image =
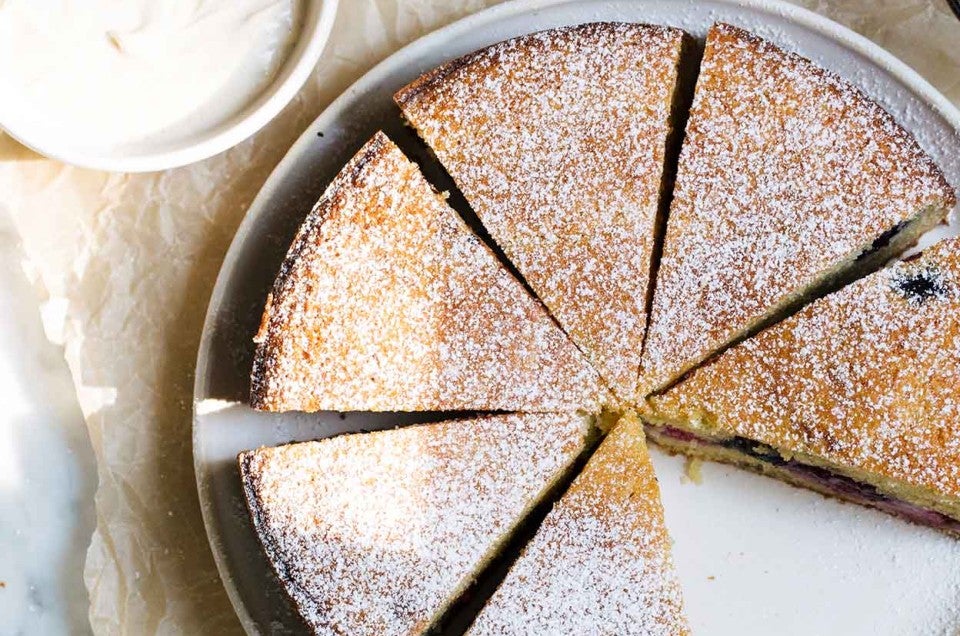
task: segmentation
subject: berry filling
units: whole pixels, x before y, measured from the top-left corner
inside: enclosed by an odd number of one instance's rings
[[[874,487],[823,468],[784,458],[774,449],[743,437],[735,437],[724,440],[712,440],[681,429],[667,426],[648,426],[652,431],[654,440],[666,437],[692,446],[727,448],[765,463],[773,465],[789,474],[795,482],[851,502],[875,508],[911,522],[954,534],[960,536],[960,522],[939,512],[921,507],[915,504],[883,494]]]

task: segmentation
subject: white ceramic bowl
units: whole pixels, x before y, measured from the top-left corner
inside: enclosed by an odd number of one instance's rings
[[[24,145],[45,156],[78,166],[118,172],[142,172],[157,171],[197,162],[226,150],[253,135],[279,113],[293,98],[306,81],[320,57],[333,26],[338,0],[303,0],[300,33],[273,82],[257,97],[226,121],[188,137],[166,142],[162,139],[136,146],[120,149],[105,147],[94,150],[72,146],[70,139],[47,135],[43,129],[21,122],[5,121],[2,103],[0,101],[0,129]]]

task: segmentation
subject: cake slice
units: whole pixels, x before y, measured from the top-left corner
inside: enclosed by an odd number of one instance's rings
[[[360,410],[373,411],[462,410],[539,412],[595,408],[601,391],[600,379],[581,353],[537,302],[433,189],[419,171],[385,135],[379,133],[365,145],[336,178],[305,221],[291,247],[266,304],[252,371],[251,402],[255,408],[273,411]]]
[[[789,53],[737,27],[718,23],[710,29],[683,144],[643,356],[641,394],[663,389],[709,356],[799,308],[812,297],[870,271],[915,242],[920,234],[943,220],[955,202],[955,195],[937,166],[891,116],[852,85],[798,55]]]
[[[469,631],[472,636],[602,634],[657,636],[675,636],[689,631],[682,613],[681,593],[674,576],[670,553],[670,539],[665,528],[658,485],[646,448],[642,426],[633,414],[623,417],[547,517]]]
[[[649,284],[666,185],[664,162],[670,144],[684,33],[674,28],[637,24],[593,23],[535,33],[490,46],[431,71],[398,92],[395,97],[404,114],[441,161],[494,240],[569,335],[587,355],[609,386],[624,399],[632,399],[636,386],[648,305]]]
[[[960,258],[960,239],[949,239],[927,249],[919,258],[897,263],[807,306],[798,314],[733,347],[661,395],[648,398],[651,437],[671,449],[738,464],[805,486],[960,535]]]
[[[494,416],[423,425],[249,451],[239,455],[239,467],[250,515],[267,557],[307,625],[314,633],[382,636],[419,634],[435,626],[536,505],[565,475],[591,440],[592,428],[588,418],[571,414],[527,414]]]

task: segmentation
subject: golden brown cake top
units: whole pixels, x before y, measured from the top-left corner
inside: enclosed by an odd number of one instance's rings
[[[396,99],[406,117],[438,156],[490,233],[535,292],[615,391],[627,399],[634,393],[645,326],[649,278],[664,156],[683,33],[675,28],[634,24],[597,23],[533,33],[488,47],[433,70],[397,93]]]
[[[710,30],[681,154],[643,359],[643,389],[659,388],[728,342],[739,331],[843,261],[858,256],[886,232],[931,206],[947,212],[956,198],[939,169],[892,117],[852,85],[801,57],[784,51],[742,29],[719,23]]]
[[[840,466],[866,472],[953,497],[960,497],[960,252],[960,239],[949,239],[927,249],[920,258],[893,265],[809,305],[803,311],[725,352],[664,394],[648,400],[657,420],[687,420],[704,431],[746,437],[789,453],[809,454]]]
[[[368,142],[334,181],[303,224],[283,264],[265,309],[252,375],[252,405],[264,410],[461,410],[550,411],[594,408],[601,390],[598,375],[565,334],[430,185],[411,161],[381,133]]]
[[[583,449],[589,430],[587,419],[569,414],[499,416],[431,424],[249,451],[238,457],[246,498],[265,552],[305,621],[315,633],[384,636],[419,634],[459,594],[506,536]]]
[[[470,635],[585,634],[633,634],[675,636],[689,631],[683,616],[680,590],[674,576],[670,553],[670,539],[665,528],[657,481],[645,445],[643,429],[635,416],[629,415],[621,419],[544,522],[471,628]]]

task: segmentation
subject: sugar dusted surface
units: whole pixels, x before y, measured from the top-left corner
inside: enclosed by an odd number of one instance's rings
[[[670,554],[670,540],[664,525],[657,482],[647,453],[641,424],[632,416],[626,416],[610,433],[565,495],[553,509],[469,631],[470,636],[602,634],[636,634],[646,636],[674,636],[687,632],[679,587],[675,579]]]
[[[960,239],[949,239],[927,249],[920,259],[896,264],[812,304],[798,314],[725,352],[664,394],[647,400],[658,418],[697,422],[708,431],[751,438],[788,453],[803,453],[955,499],[960,497],[960,342]]]
[[[587,419],[573,415],[536,414],[500,416],[432,424],[257,450],[241,455],[240,462],[248,500],[266,552],[305,620],[315,633],[389,636],[419,633],[453,598],[544,491],[582,451],[588,431]]]
[[[720,24],[710,31],[682,151],[643,359],[642,389],[659,388],[728,342],[739,331],[781,303],[792,293],[806,288],[830,268],[868,248],[881,234],[932,205],[946,213],[956,200],[940,171],[889,115],[844,80],[737,28]]]
[[[680,30],[657,26],[602,23],[540,32],[491,46],[432,72],[398,93],[397,100],[407,117],[446,167],[490,233],[571,337],[586,352],[600,373],[621,397],[630,398],[634,392],[645,326],[649,276],[669,116],[682,37]]]
[[[252,375],[252,403],[258,408],[270,410],[468,410],[551,411],[593,408],[599,398],[600,380],[585,358],[548,315],[425,180],[417,168],[382,133],[374,137],[342,171],[304,223],[286,258],[266,308]]]

